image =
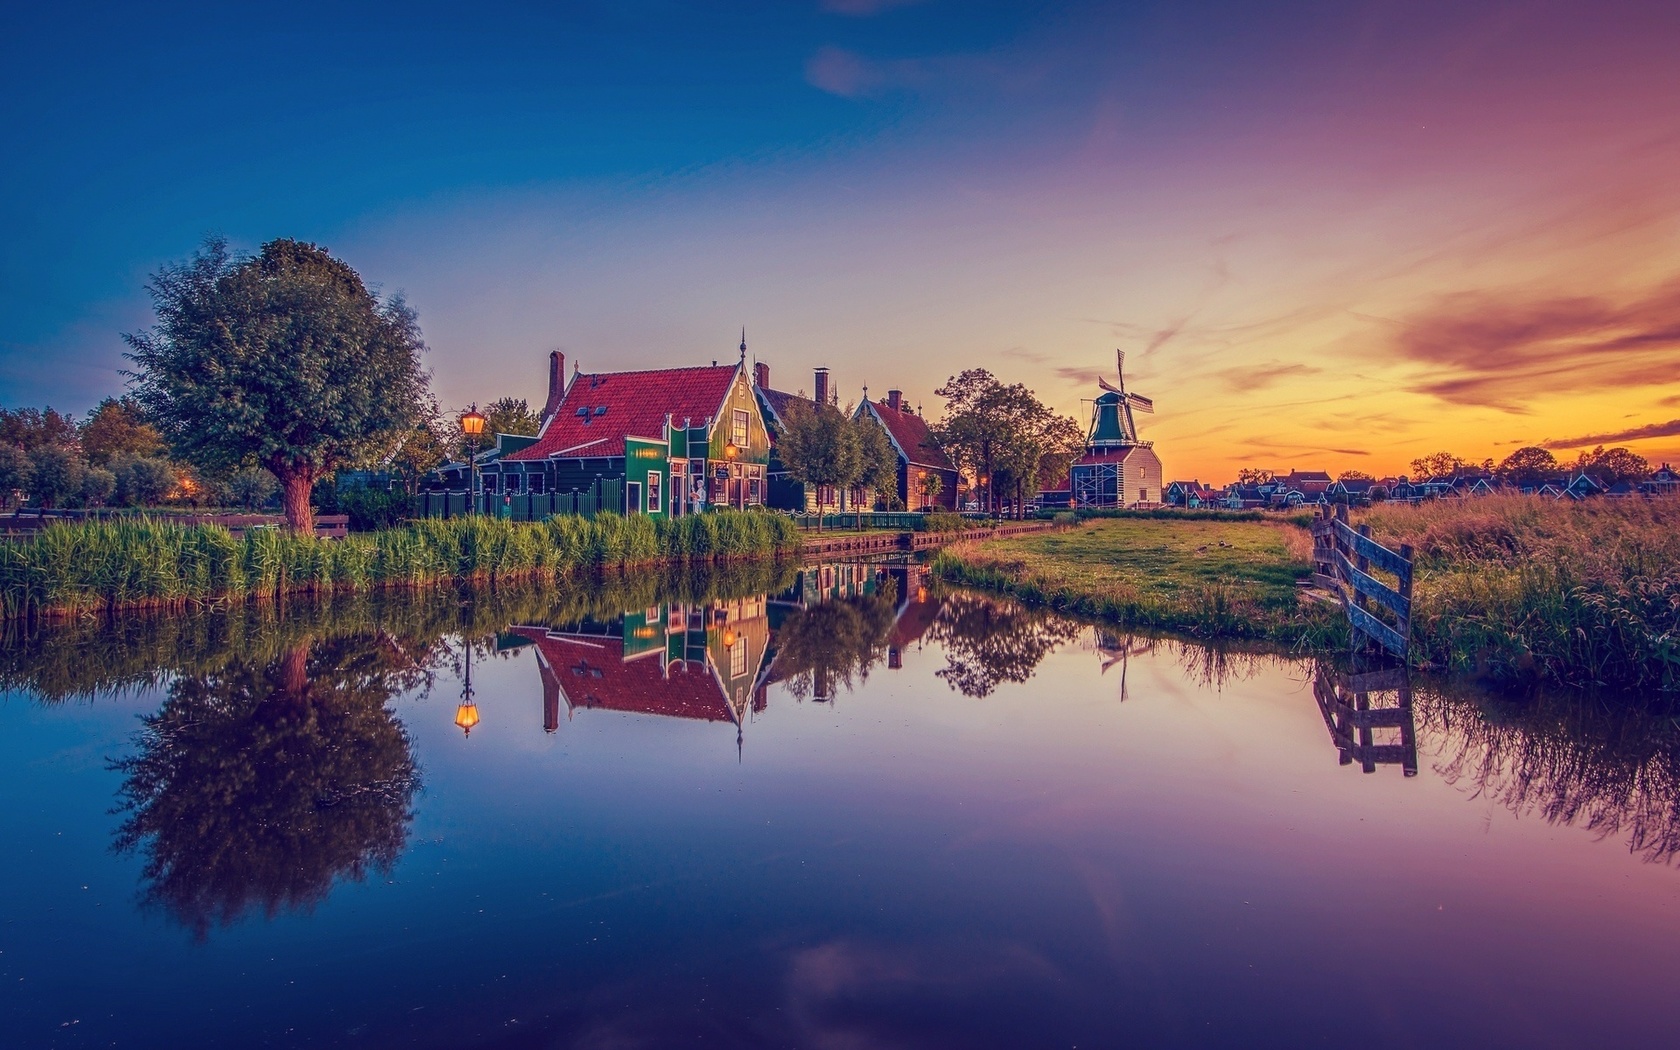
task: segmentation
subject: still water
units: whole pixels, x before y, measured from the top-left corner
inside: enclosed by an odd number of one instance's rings
[[[839,564],[622,580],[561,594],[519,589],[176,615],[9,634],[0,671],[0,1044],[9,1047],[661,1047],[1570,1046],[1671,1045],[1680,1026],[1679,732],[1673,720],[1566,697],[1489,698],[1463,689],[1105,630],[966,592],[940,592],[913,566]]]

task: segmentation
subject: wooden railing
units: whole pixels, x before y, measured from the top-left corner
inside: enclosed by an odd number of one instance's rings
[[[1315,673],[1314,696],[1342,766],[1358,762],[1365,773],[1374,773],[1378,765],[1399,764],[1405,777],[1415,776],[1419,770],[1409,671],[1405,666],[1349,673],[1321,664]],[[1375,730],[1396,730],[1395,736],[1384,743],[1376,740]],[[1393,694],[1394,706],[1385,703],[1389,693]]]
[[[1333,508],[1323,507],[1311,527],[1314,540],[1315,584],[1337,593],[1352,628],[1355,648],[1359,648],[1361,636],[1401,659],[1406,658],[1409,646],[1413,582],[1412,547],[1403,544],[1396,553],[1371,540],[1368,525],[1353,527],[1348,522],[1346,505],[1338,505]],[[1372,575],[1373,568],[1394,578],[1393,586]]]

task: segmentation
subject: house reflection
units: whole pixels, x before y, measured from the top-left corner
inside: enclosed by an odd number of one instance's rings
[[[599,710],[731,723],[740,730],[759,690],[759,674],[771,642],[765,595],[701,603],[670,602],[626,613],[615,623],[584,622],[558,630],[536,625],[512,626],[504,636],[504,645],[533,645],[542,685],[542,725],[551,734],[580,711]]]
[[[502,651],[531,647],[542,685],[542,728],[551,734],[583,711],[599,710],[732,724],[740,738],[753,713],[766,709],[771,685],[780,683],[796,698],[826,702],[865,679],[876,666],[901,667],[903,650],[918,644],[936,620],[940,604],[930,593],[926,568],[908,563],[826,563],[803,566],[783,592],[697,602],[670,601],[626,612],[614,620],[584,620],[558,627],[520,623],[503,630],[495,646]]]

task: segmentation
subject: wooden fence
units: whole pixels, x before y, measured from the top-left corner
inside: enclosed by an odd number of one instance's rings
[[[1374,773],[1378,765],[1399,764],[1405,777],[1415,776],[1419,770],[1409,671],[1406,667],[1391,667],[1374,671],[1344,673],[1322,663],[1315,674],[1314,695],[1342,766],[1358,762],[1365,773]],[[1381,742],[1375,737],[1378,730],[1395,730],[1389,739]],[[1391,692],[1394,705],[1386,703]]]
[[[1349,620],[1355,648],[1359,648],[1361,637],[1404,660],[1409,648],[1413,582],[1412,547],[1403,544],[1396,553],[1371,540],[1369,527],[1363,524],[1355,528],[1348,524],[1346,505],[1320,508],[1318,518],[1311,524],[1314,541],[1315,583],[1337,594]],[[1372,575],[1373,568],[1395,579],[1393,586]]]
[[[563,492],[505,494],[477,493],[477,514],[506,517],[516,521],[539,521],[558,514],[577,514],[590,518],[603,511],[622,513],[624,509],[624,492],[622,479],[600,479],[588,489]],[[449,492],[422,492],[415,497],[414,516],[419,517],[461,517],[474,513],[467,491]]]

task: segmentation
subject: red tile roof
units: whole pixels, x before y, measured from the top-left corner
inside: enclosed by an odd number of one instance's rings
[[[910,462],[950,470],[953,464],[934,440],[926,423],[920,415],[906,409],[893,409],[886,399],[870,403],[875,415]]]
[[[740,366],[728,365],[575,375],[553,417],[549,418],[535,444],[502,457],[507,460],[541,460],[553,455],[578,456],[623,456],[626,436],[661,439],[667,414],[677,427],[701,424],[717,415]],[[578,416],[581,409],[588,409],[588,418]]]
[[[535,643],[547,670],[554,675],[572,710],[589,708],[709,721],[734,721],[734,715],[715,673],[702,662],[678,660],[662,666],[658,649],[625,661],[622,637],[558,634],[541,627],[514,627],[510,631]]]

